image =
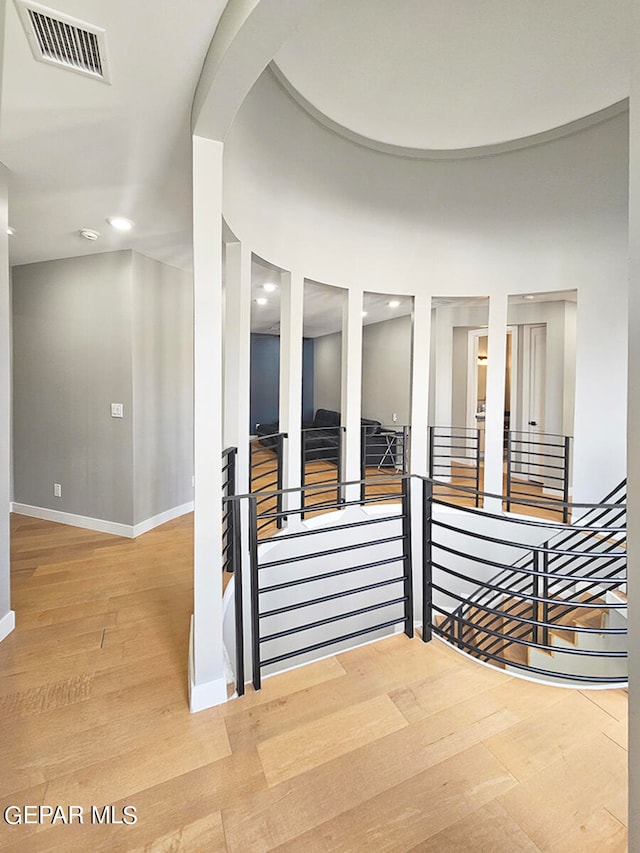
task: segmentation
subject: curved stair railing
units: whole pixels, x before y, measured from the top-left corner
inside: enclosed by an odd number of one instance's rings
[[[529,672],[555,680],[602,683],[626,683],[626,482],[622,482],[598,505],[590,506],[573,525],[493,516],[509,524],[509,536],[493,537],[460,529],[456,532],[465,537],[464,548],[453,548],[438,539],[438,529],[451,531],[455,526],[433,519],[432,550],[437,554],[432,566],[436,579],[432,587],[444,599],[457,601],[452,610],[434,605],[433,631],[470,655],[503,668]],[[524,528],[534,534],[537,528],[544,538],[507,566],[483,555],[491,544],[496,549],[521,548]],[[486,572],[491,566],[500,570],[478,584],[478,567]]]

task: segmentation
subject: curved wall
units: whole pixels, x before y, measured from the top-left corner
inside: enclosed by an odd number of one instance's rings
[[[256,83],[237,116],[224,147],[224,216],[233,231],[254,253],[285,269],[292,269],[311,279],[350,288],[425,295],[488,295],[572,289],[578,290],[578,307],[574,500],[598,500],[604,489],[625,475],[628,128],[625,114],[573,135],[523,150],[475,159],[449,161],[407,160],[363,148],[336,135],[310,118],[282,89],[268,70]]]

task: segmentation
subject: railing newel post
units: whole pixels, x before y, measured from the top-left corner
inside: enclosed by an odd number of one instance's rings
[[[252,680],[254,689],[259,690],[261,686],[260,634],[259,595],[259,581],[257,519],[256,499],[252,496],[249,500],[249,534],[251,611],[252,635]]]
[[[432,610],[432,548],[433,484],[431,479],[422,479],[423,531],[422,600],[422,636],[423,642],[429,642],[432,638],[433,615]]]
[[[403,565],[403,582],[405,601],[405,626],[404,633],[410,638],[414,636],[413,617],[413,582],[411,528],[410,487],[409,479],[405,477],[402,481],[402,503]]]

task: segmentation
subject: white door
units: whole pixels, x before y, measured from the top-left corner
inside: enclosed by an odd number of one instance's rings
[[[523,377],[523,421],[522,426],[523,434],[517,436],[526,442],[528,432],[532,444],[522,444],[522,450],[529,453],[522,453],[522,473],[527,475],[530,480],[543,482],[542,463],[544,458],[536,454],[536,450],[545,450],[537,445],[543,438],[545,430],[546,355],[546,324],[524,326]]]

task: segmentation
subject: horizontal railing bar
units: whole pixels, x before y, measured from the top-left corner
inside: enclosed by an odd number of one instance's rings
[[[334,531],[350,529],[369,525],[401,520],[402,516],[399,514],[396,515],[365,519],[348,524],[333,525],[329,528],[313,529],[306,529],[298,530],[292,533],[278,535],[277,540],[279,542],[287,540],[295,539],[311,535],[333,533]],[[274,541],[272,537],[258,541],[260,543]]]
[[[397,577],[361,586],[320,597],[311,600],[300,602],[259,613],[259,618],[264,618],[301,609],[356,594],[391,585],[405,580],[403,576]]]
[[[267,593],[304,584],[335,577],[338,577],[355,572],[387,565],[398,562],[402,562],[404,556],[400,554],[396,556],[341,569],[313,576],[298,578],[280,583],[262,587],[258,590],[259,594]]]
[[[314,644],[295,651],[272,657],[261,661],[263,667],[295,657],[351,639],[371,633],[374,631],[399,624],[403,624],[405,620],[403,618],[391,620],[334,638],[330,640]]]
[[[575,550],[555,549],[550,546],[521,543],[490,536],[475,531],[467,530],[463,530],[455,526],[434,518],[432,521],[433,526],[449,530],[459,534],[483,541],[523,549],[538,551],[544,553],[563,555],[575,555]],[[612,556],[626,558],[627,556],[626,552],[615,553],[607,552],[603,552],[601,556]],[[600,552],[590,552],[592,556],[596,557]]]
[[[558,600],[553,598],[549,598],[520,590],[506,590],[502,587],[492,584],[488,581],[481,584],[485,587],[524,601],[536,601],[540,603],[557,604]],[[432,561],[432,566],[442,571],[446,574],[451,575],[467,582],[477,584],[477,580],[471,578],[439,563]],[[579,606],[591,609],[602,609],[602,603],[590,603],[580,602]],[[626,609],[627,603],[607,603],[607,608],[614,609]],[[474,602],[469,602],[472,606]]]
[[[621,676],[592,676],[580,674],[566,673],[560,673],[553,671],[531,666],[503,658],[497,655],[486,652],[483,656],[511,667],[529,672],[533,672],[539,675],[550,676],[555,679],[562,679],[587,683],[604,683],[611,684],[616,683],[625,684],[628,682],[628,678]],[[431,629],[437,634],[445,639],[449,640],[455,645],[463,646],[468,649],[473,649],[472,645],[463,640],[453,640],[436,626],[434,624]]]
[[[380,545],[400,541],[404,538],[402,534],[359,543],[354,543],[337,548],[330,549],[284,558],[274,561],[268,561],[260,564],[259,568],[262,569],[270,568],[281,565],[285,565],[305,560],[334,555],[369,547],[373,545]]]
[[[264,643],[285,637],[308,630],[312,630],[318,627],[361,615],[405,602],[409,597],[403,596],[383,602],[381,602],[365,607],[328,617],[298,626],[293,626],[281,631],[271,633],[260,637],[259,642]]]
[[[570,580],[577,581],[582,578],[591,581],[595,583],[599,581],[608,582],[608,578],[603,578],[592,576],[582,576],[574,574],[564,574],[546,571],[542,569],[538,570],[530,569],[523,567],[516,567],[512,564],[505,564],[475,555],[470,554],[434,541],[432,547],[469,560],[473,562],[491,566],[498,569],[511,570],[519,576],[532,576],[547,577],[550,582],[564,580]],[[477,578],[469,578],[470,581],[478,583]],[[609,556],[607,553],[601,556]]]
[[[449,597],[454,598],[467,606],[481,611],[485,614],[490,614],[511,621],[516,621],[523,624],[557,630],[572,631],[588,634],[624,635],[628,633],[627,628],[595,628],[584,626],[565,625],[561,623],[532,619],[504,610],[495,609],[464,597],[433,582],[433,589]],[[481,628],[492,624],[467,620],[460,614],[456,610],[449,615],[454,619],[459,620],[476,628]],[[568,601],[558,605],[570,610],[577,609],[583,605]],[[512,635],[504,633],[499,636],[508,637]]]

